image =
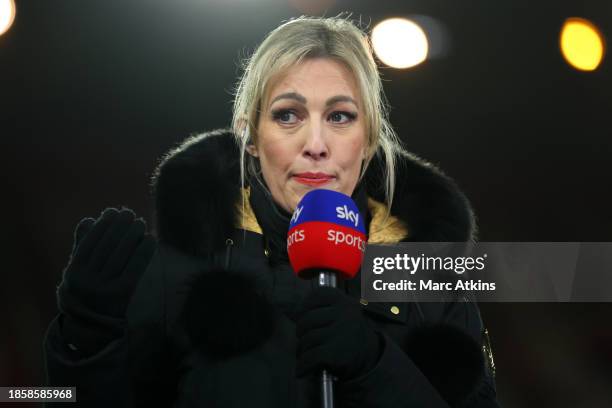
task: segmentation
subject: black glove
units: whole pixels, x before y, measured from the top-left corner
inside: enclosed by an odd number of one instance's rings
[[[296,323],[297,347],[297,376],[302,377],[308,374],[320,373],[325,368],[342,380],[346,380],[357,377],[368,372],[375,366],[379,359],[382,351],[382,340],[380,335],[369,325],[364,316],[358,301],[335,288],[325,287],[316,287],[304,300],[301,306]]]
[[[272,336],[276,326],[277,312],[269,300],[272,280],[266,258],[253,258],[240,250],[233,250],[231,257],[231,263],[225,267],[225,253],[216,253],[209,257],[210,267],[202,269],[190,285],[190,289],[182,310],[180,320],[193,344],[212,359],[226,359],[254,349],[262,344]]]
[[[64,315],[68,337],[81,334],[96,332],[96,327],[101,332],[111,333],[122,326],[128,304],[139,280],[146,268],[156,248],[155,240],[150,236],[145,234],[145,222],[141,219],[136,219],[133,211],[129,209],[118,210],[114,208],[107,208],[98,219],[84,218],[76,227],[72,255],[63,275],[63,279],[57,290],[58,307]]]

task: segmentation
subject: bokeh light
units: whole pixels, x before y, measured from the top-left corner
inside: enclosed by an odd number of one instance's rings
[[[604,37],[595,25],[589,21],[581,18],[572,17],[565,21],[560,34],[560,46],[561,52],[568,64],[576,69],[584,71],[593,71],[600,65],[605,53],[605,44]]]
[[[421,27],[416,23],[410,20],[402,18],[393,18],[384,20],[375,26],[372,31],[371,38],[373,49],[379,59],[385,64],[391,67],[400,69],[412,67],[421,63],[427,58],[429,46],[427,36]]]
[[[14,0],[0,0],[0,35],[4,34],[11,26],[14,20],[15,16],[15,9],[16,11]]]
[[[335,0],[289,0],[289,4],[293,6],[297,10],[307,15],[315,16],[320,15],[325,15],[327,11],[331,9],[335,4]]]

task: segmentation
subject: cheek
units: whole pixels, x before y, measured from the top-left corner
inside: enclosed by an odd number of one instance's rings
[[[343,162],[343,168],[352,175],[358,175],[361,168],[361,163],[363,159],[363,155],[365,147],[365,143],[361,138],[357,138],[357,139],[351,142],[349,146],[344,149]]]
[[[263,171],[276,177],[280,177],[288,171],[291,163],[289,151],[283,143],[273,142],[262,144],[260,151],[261,153],[262,171]]]

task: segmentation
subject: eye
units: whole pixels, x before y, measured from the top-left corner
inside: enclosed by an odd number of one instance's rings
[[[329,116],[330,120],[335,123],[341,124],[345,124],[351,122],[355,120],[357,116],[355,113],[343,111],[333,111]]]
[[[280,109],[272,111],[272,116],[273,120],[279,122],[283,124],[292,124],[296,123],[297,116],[295,111],[290,109]]]

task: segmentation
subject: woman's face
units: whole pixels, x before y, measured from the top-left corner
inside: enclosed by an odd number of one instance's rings
[[[366,134],[360,95],[354,76],[344,65],[331,59],[316,58],[306,60],[272,79],[268,95],[261,105],[256,146],[249,146],[249,153],[259,158],[263,176],[277,204],[289,212],[293,211],[305,193],[311,190],[321,188],[338,191],[350,196],[356,186],[367,147]]]

